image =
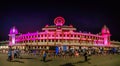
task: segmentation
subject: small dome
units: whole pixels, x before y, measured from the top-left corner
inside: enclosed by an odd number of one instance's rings
[[[108,28],[106,33],[110,33],[109,29]]]
[[[105,33],[109,34],[110,32],[108,28],[106,26],[105,24],[101,31],[103,35]]]
[[[18,34],[18,31],[15,27],[15,26],[10,29],[10,34]]]

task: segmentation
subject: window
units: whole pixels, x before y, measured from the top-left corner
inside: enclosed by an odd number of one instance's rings
[[[38,33],[38,37],[40,37],[40,35]]]
[[[58,40],[61,42],[62,40],[63,39]]]
[[[54,37],[54,34],[51,36]]]
[[[58,37],[58,35],[55,36]]]
[[[40,42],[40,40],[37,41]]]
[[[26,36],[23,37],[26,39]]]
[[[44,41],[46,42],[46,38]]]
[[[47,41],[50,42],[50,39]]]
[[[35,35],[33,35],[33,38],[35,38]]]
[[[40,41],[43,42],[43,39]]]
[[[69,34],[67,34],[67,37],[69,37]]]
[[[56,39],[56,42],[58,42],[58,39]]]
[[[80,35],[77,36],[80,37]]]
[[[45,37],[45,35],[43,33],[43,37]]]
[[[70,36],[73,37],[73,35]]]
[[[73,36],[76,37],[76,35]]]
[[[60,34],[60,37],[62,37],[62,34]]]
[[[37,38],[37,35],[35,35],[35,38]]]
[[[65,33],[64,36],[65,38]]]
[[[34,40],[34,42],[37,42],[37,40]]]

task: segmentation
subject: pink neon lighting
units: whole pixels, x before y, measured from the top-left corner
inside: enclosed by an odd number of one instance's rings
[[[111,45],[109,43],[111,42],[109,41],[108,41],[110,36],[110,32],[108,28],[104,25],[104,26],[101,31],[102,33],[103,38],[104,36],[104,45]]]
[[[14,25],[14,27],[10,29],[10,34],[18,34],[18,31],[15,27]]]
[[[10,34],[10,39],[8,40],[10,40],[9,44],[10,46],[15,45],[16,39],[16,34],[18,34],[18,31],[15,26],[14,27],[10,29],[10,33],[9,36]]]
[[[106,33],[109,34],[110,34],[110,32],[108,28],[107,28],[105,24],[101,31],[103,35],[104,34]]]
[[[15,43],[15,36],[16,35],[12,36],[12,45],[16,44]]]
[[[65,19],[64,18],[59,16],[60,17],[56,17],[54,20],[55,25],[56,23],[56,26],[61,26],[65,23]]]
[[[90,33],[76,32],[70,29],[73,28],[75,28],[71,25],[67,26],[68,29],[66,29],[59,31],[59,29],[56,29],[58,27],[54,27],[56,30],[57,31],[53,30],[55,31],[49,31],[54,29],[53,28],[49,28],[49,25],[47,25],[43,28],[48,28],[50,29],[45,29],[45,31],[41,32],[30,33],[18,35],[19,36],[9,36],[13,39],[11,40],[10,41],[10,45],[14,45],[17,41],[18,43],[20,42],[29,41],[44,40],[48,40],[46,39],[51,40],[67,40],[69,41],[74,40],[86,42],[90,42],[94,43],[94,45],[102,46],[106,46],[110,44],[110,40],[107,38],[110,38],[110,33],[109,29],[105,26],[103,27],[101,31],[101,35],[99,34],[93,34],[89,32]],[[65,21],[63,17],[58,17],[54,19],[54,22],[56,26],[64,26],[63,23],[64,25]],[[18,32],[18,31],[14,26],[11,30],[10,28],[10,34],[17,34]],[[68,31],[63,31],[66,30]]]

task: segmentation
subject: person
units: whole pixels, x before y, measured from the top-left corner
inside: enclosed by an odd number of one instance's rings
[[[88,56],[91,56],[91,51],[89,49],[88,54]]]
[[[85,51],[84,56],[84,60],[87,61],[88,60],[87,57],[87,51]]]
[[[36,55],[36,50],[33,51],[34,55],[35,57]]]
[[[8,61],[11,61],[12,59],[12,51],[11,47],[8,51]]]
[[[17,51],[18,50],[14,49],[14,58],[17,58]]]
[[[75,53],[75,57],[78,57],[79,54],[76,49]]]
[[[20,58],[20,54],[21,52],[19,48],[17,51],[17,55],[19,59]]]
[[[43,61],[45,62],[47,54],[46,51],[43,51]]]

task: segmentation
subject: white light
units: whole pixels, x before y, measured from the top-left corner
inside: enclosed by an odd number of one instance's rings
[[[13,36],[12,39],[12,44],[15,44],[15,36]]]
[[[15,29],[13,29],[13,34],[15,31]]]

